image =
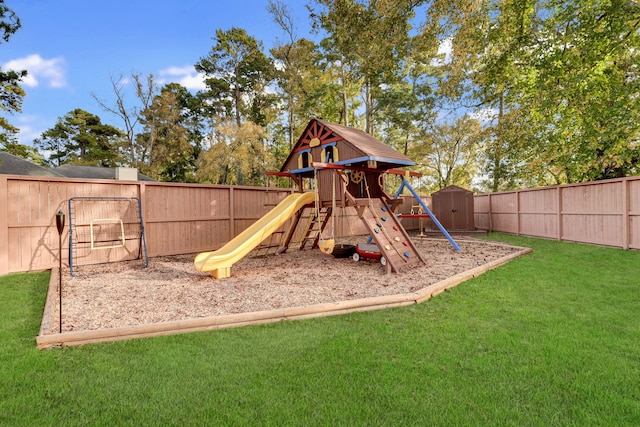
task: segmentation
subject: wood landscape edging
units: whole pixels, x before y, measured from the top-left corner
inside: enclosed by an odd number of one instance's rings
[[[69,346],[185,333],[271,323],[288,320],[295,320],[331,316],[355,312],[368,311],[418,304],[449,289],[525,254],[532,252],[531,248],[519,248],[519,251],[432,284],[416,292],[317,304],[305,306],[260,311],[164,322],[150,324],[83,331],[75,331],[56,333],[50,332],[51,316],[58,313],[52,313],[53,298],[57,297],[58,277],[58,268],[51,269],[49,287],[39,334],[36,338],[37,348],[42,349],[54,347]]]

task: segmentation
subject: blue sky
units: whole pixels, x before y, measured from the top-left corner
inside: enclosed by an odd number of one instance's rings
[[[202,84],[192,66],[210,52],[216,29],[227,30],[234,26],[245,29],[250,35],[263,42],[266,52],[285,36],[266,10],[268,0],[114,0],[104,1],[82,0],[6,0],[5,4],[19,16],[22,26],[7,43],[0,44],[0,66],[4,69],[25,69],[30,73],[23,85],[26,93],[21,114],[7,115],[8,121],[22,130],[18,137],[21,143],[29,144],[44,131],[54,126],[58,119],[74,109],[79,108],[100,116],[102,121],[123,128],[118,118],[102,110],[93,97],[92,93],[109,105],[116,103],[110,78],[127,77],[133,72],[143,75],[153,74],[161,85],[171,82],[177,82],[192,90],[200,89]],[[304,6],[308,1],[287,0],[297,22],[298,37],[311,37],[308,13]]]

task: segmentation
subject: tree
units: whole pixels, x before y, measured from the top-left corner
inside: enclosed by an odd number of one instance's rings
[[[531,159],[542,159],[532,163],[533,172],[540,176],[552,174],[553,183],[575,182],[620,177],[640,172],[640,156],[637,145],[640,138],[640,78],[638,66],[640,62],[640,5],[636,2],[604,2],[594,0],[561,4],[556,1],[543,2],[545,18],[541,23],[535,45],[531,46],[534,54],[529,56],[537,70],[526,93],[529,100],[528,113],[537,142],[531,151]]]
[[[383,141],[407,155],[416,144],[421,144],[424,139],[424,135],[428,134],[436,118],[435,108],[437,99],[435,95],[435,81],[440,71],[438,66],[433,65],[433,58],[437,53],[437,46],[423,34],[418,34],[411,38],[410,47],[403,61],[404,67],[401,74],[396,75],[393,81],[387,82],[385,91],[381,92],[378,98],[378,107],[379,133]]]
[[[184,115],[184,99],[188,96],[185,88],[177,84],[165,85],[159,95],[155,96],[151,105],[141,112],[141,123],[144,127],[145,132],[138,134],[136,144],[140,159],[140,170],[144,173],[153,178],[164,181],[184,182],[193,181],[194,168],[197,151],[195,146],[191,144],[191,135],[187,126],[187,121]]]
[[[224,116],[233,116],[238,127],[246,118],[260,125],[264,125],[265,121],[261,114],[262,107],[269,106],[272,98],[264,91],[273,78],[274,70],[272,62],[263,52],[262,43],[247,34],[243,29],[232,27],[229,31],[216,30],[215,43],[208,55],[195,64],[196,70],[206,76],[207,91],[202,94],[210,106],[212,115]]]
[[[0,110],[10,114],[21,112],[23,99],[26,94],[19,84],[23,78],[27,76],[27,70],[17,71],[10,70],[6,71],[0,68]],[[21,157],[33,151],[27,147],[18,143],[16,135],[20,130],[9,123],[5,117],[0,117],[0,148],[13,154]],[[21,22],[15,13],[4,4],[4,0],[0,0],[0,37],[3,42],[8,42],[13,34],[21,27]]]
[[[42,133],[41,137],[33,141],[34,145],[44,151],[51,153],[46,163],[52,166],[58,166],[66,163],[93,166],[115,167],[123,164],[122,158],[125,136],[121,130],[109,125],[102,124],[99,117],[80,109],[76,109],[59,119],[54,127]]]
[[[410,21],[414,16],[414,1],[379,0],[362,2],[353,0],[316,0],[317,4],[325,8],[313,11],[314,24],[317,29],[322,29],[329,35],[322,44],[327,51],[327,55],[332,56],[340,68],[345,126],[349,126],[348,97],[348,86],[357,82],[364,100],[365,112],[364,131],[374,135],[376,100],[383,90],[383,83],[388,82],[400,70],[402,61],[408,49]]]
[[[638,71],[640,40],[640,6],[635,2],[532,0],[493,0],[486,2],[435,1],[429,9],[431,27],[442,37],[450,37],[453,46],[452,61],[444,67],[443,78],[438,81],[438,91],[450,99],[464,100],[467,108],[489,113],[484,151],[486,161],[485,174],[491,178],[490,190],[507,189],[525,185],[555,184],[624,176],[638,172],[639,107],[640,97]]]
[[[275,77],[280,95],[281,109],[286,112],[286,121],[285,128],[287,146],[289,150],[293,147],[299,131],[302,131],[301,127],[306,125],[308,118],[314,115],[308,101],[313,93],[322,83],[322,71],[316,66],[318,58],[317,47],[312,41],[305,39],[298,39],[296,35],[295,21],[289,8],[283,3],[279,1],[270,0],[267,9],[275,21],[285,33],[288,39],[275,47],[270,52],[276,65],[275,70]]]
[[[203,152],[198,161],[198,182],[221,184],[252,185],[264,185],[264,173],[272,163],[269,153],[264,144],[266,137],[262,128],[253,122],[247,122],[239,126],[232,120],[228,119],[225,123],[220,124],[216,129],[215,139],[209,149]]]
[[[104,101],[100,99],[93,93],[91,95],[103,110],[113,114],[120,118],[124,126],[127,144],[127,150],[128,154],[126,163],[130,166],[137,167],[142,160],[136,146],[136,128],[141,120],[141,111],[147,109],[152,101],[157,89],[153,75],[149,74],[145,79],[140,74],[132,73],[131,80],[125,78],[121,74],[117,79],[112,76],[110,79],[113,90],[116,97],[115,106],[109,105]],[[125,88],[132,82],[135,89],[135,97],[140,102],[140,106],[128,106]]]
[[[467,117],[463,117],[456,120],[454,124],[440,124],[431,126],[429,132],[424,135],[424,142],[413,149],[411,154],[424,169],[427,181],[431,181],[430,190],[436,191],[451,185],[456,185],[467,188],[472,187],[472,181],[478,168],[476,162],[482,131],[480,124],[477,120]]]

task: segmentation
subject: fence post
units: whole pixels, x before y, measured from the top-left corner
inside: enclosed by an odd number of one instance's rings
[[[630,209],[629,190],[629,178],[623,178],[621,182],[622,188],[622,210],[623,208],[622,217],[622,248],[626,250],[629,249],[629,228],[630,217],[629,213]]]
[[[8,181],[6,175],[0,174],[0,276],[8,274],[9,270],[9,264],[8,219]]]
[[[138,191],[138,196],[141,204],[140,209],[140,213],[142,220],[142,224],[144,228],[145,232],[145,237],[147,248],[147,254],[153,254],[153,251],[151,250],[152,244],[150,245],[149,239],[148,240],[149,235],[146,222],[147,212],[146,188],[146,184],[142,181],[137,181]]]
[[[520,236],[520,191],[516,189],[516,235]]]
[[[488,221],[489,231],[493,231],[492,216],[492,195],[490,192],[488,195]]]
[[[558,231],[557,240],[560,241],[562,240],[563,228],[562,223],[563,225],[563,219],[562,212],[563,208],[562,199],[562,186],[559,185],[557,188],[557,229]]]
[[[231,184],[229,187],[228,185],[229,193],[229,223],[230,221],[229,228],[230,232],[229,241],[235,237],[235,212],[234,205],[235,207],[234,198],[234,188]]]

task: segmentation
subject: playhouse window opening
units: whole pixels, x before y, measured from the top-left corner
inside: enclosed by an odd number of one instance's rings
[[[331,147],[327,147],[326,152],[326,158],[325,162],[328,163],[333,163],[336,161],[337,153],[337,147],[333,146]]]
[[[312,160],[312,155],[310,151],[311,150],[307,151],[304,151],[300,153],[300,168],[307,168],[311,166]]]
[[[331,143],[331,144],[323,146],[322,152],[321,157],[322,155],[322,160],[326,163],[334,163],[339,161],[338,154],[338,149],[335,143]]]

